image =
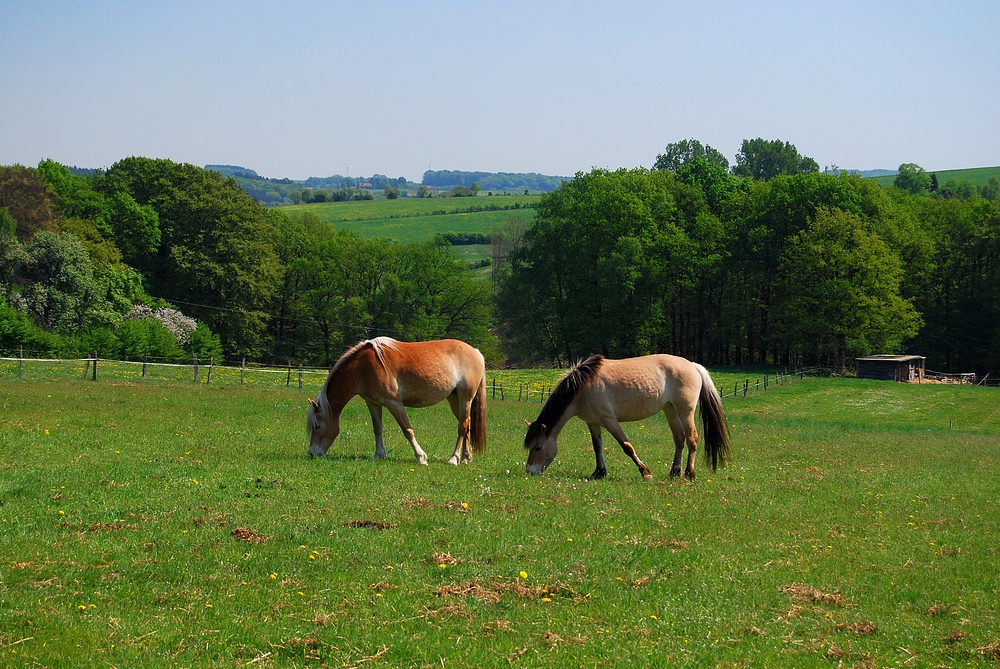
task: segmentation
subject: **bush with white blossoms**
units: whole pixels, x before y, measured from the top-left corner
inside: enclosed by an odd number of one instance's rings
[[[185,315],[179,310],[163,307],[154,310],[149,306],[142,304],[135,304],[132,311],[127,317],[131,319],[141,320],[148,318],[155,318],[174,336],[179,345],[183,346],[189,341],[191,335],[197,327],[196,320]]]

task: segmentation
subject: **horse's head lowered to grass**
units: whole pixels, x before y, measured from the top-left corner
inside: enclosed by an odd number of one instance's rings
[[[310,400],[310,405],[307,415],[307,431],[310,441],[309,453],[311,457],[324,456],[339,434],[339,415],[334,415],[329,406],[324,410],[321,397],[317,400]]]

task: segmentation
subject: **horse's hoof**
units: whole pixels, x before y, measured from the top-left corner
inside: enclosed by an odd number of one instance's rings
[[[671,478],[676,478],[680,476],[681,472],[679,466],[678,468],[672,468],[669,474],[670,479]]]
[[[652,481],[654,477],[651,473],[644,473],[643,476],[644,480],[648,481]]]
[[[458,459],[454,456],[453,456],[448,460],[448,464],[455,466],[457,466],[459,463]]]
[[[607,470],[595,470],[592,474],[590,478],[593,480],[599,480],[604,479],[607,475]]]

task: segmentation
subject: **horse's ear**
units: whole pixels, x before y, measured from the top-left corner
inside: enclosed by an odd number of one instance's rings
[[[319,410],[321,409],[320,405],[314,400],[313,399],[309,399],[309,401],[311,405],[314,409]]]
[[[526,419],[525,418],[524,422],[526,426],[530,427],[532,424],[531,422]]]
[[[541,427],[540,431],[542,435],[547,437],[548,435],[548,429],[546,425],[541,423]]]

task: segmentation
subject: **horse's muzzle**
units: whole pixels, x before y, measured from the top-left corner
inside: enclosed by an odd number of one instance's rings
[[[541,475],[544,471],[546,467],[540,464],[529,464],[531,465],[526,465],[525,469],[526,473],[536,475]]]

